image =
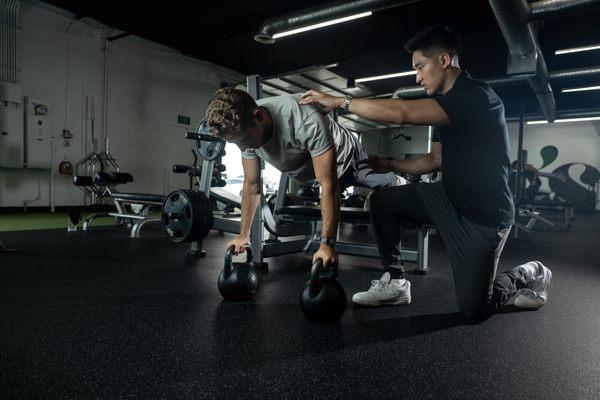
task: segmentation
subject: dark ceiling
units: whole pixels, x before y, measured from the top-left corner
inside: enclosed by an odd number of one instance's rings
[[[172,1],[165,3],[144,3],[143,7],[124,7],[122,3],[101,1],[47,0],[52,4],[75,13],[78,17],[89,17],[116,28],[174,48],[189,56],[213,62],[244,74],[257,73],[264,76],[276,75],[311,66],[339,63],[332,71],[344,77],[361,77],[407,70],[411,68],[410,58],[401,47],[415,32],[431,24],[446,24],[457,30],[464,39],[464,49],[460,64],[475,77],[481,79],[506,76],[507,47],[488,2],[484,0],[423,0],[411,4],[376,12],[369,17],[280,39],[275,44],[266,45],[255,42],[252,38],[262,23],[268,18],[328,2],[305,0],[285,1],[277,0],[251,1],[225,0],[199,3],[202,7],[193,9],[188,1]],[[547,20],[538,24],[538,40],[550,71],[600,65],[600,51],[554,56],[555,49],[600,43],[600,11]],[[554,82],[553,87],[559,112],[574,109],[600,109],[600,91],[568,94],[560,94],[561,84]],[[527,112],[535,113],[538,109],[536,98],[529,87],[497,87],[497,91],[505,102],[508,115],[517,115],[521,97],[525,96]],[[399,87],[414,85],[414,76],[366,83],[372,91],[379,94],[389,93]],[[564,87],[600,85],[600,80],[580,82],[563,82]]]

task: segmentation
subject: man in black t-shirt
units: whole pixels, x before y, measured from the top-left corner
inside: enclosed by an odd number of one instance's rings
[[[371,216],[385,273],[379,280],[373,281],[370,290],[353,295],[353,303],[370,306],[407,304],[411,301],[410,282],[404,278],[404,267],[400,252],[401,222],[435,224],[444,240],[453,270],[458,308],[468,317],[486,317],[514,296],[517,307],[538,308],[546,304],[552,272],[539,261],[529,262],[496,275],[499,258],[514,220],[514,207],[507,181],[510,168],[508,134],[502,101],[486,83],[472,79],[459,65],[460,39],[456,33],[445,27],[433,26],[417,34],[404,48],[411,53],[417,81],[433,99],[406,100],[396,99],[364,99],[340,98],[313,91],[305,92],[301,104],[321,104],[325,111],[341,108],[366,118],[399,124],[428,125],[436,127],[431,152],[414,160],[389,160],[372,154],[361,164],[379,173],[395,172],[420,175],[439,170],[443,173],[442,182],[413,184],[381,190],[372,194],[370,204]]]

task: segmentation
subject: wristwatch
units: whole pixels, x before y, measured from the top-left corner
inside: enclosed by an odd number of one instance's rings
[[[320,242],[321,243],[323,243],[333,248],[335,247],[336,242],[335,238],[331,237],[321,237]]]
[[[344,105],[343,109],[347,112],[349,111],[350,103],[352,101],[353,97],[350,95],[346,95],[344,98]]]

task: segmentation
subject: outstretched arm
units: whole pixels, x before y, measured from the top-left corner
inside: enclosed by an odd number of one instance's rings
[[[402,99],[368,99],[354,98],[350,103],[349,111],[355,114],[368,119],[384,122],[400,124],[426,125],[437,126],[446,126],[450,125],[450,121],[444,110],[435,100],[431,99],[406,100]],[[344,106],[344,97],[337,97],[329,95],[313,90],[309,90],[303,94],[300,103],[304,105],[309,104],[319,104],[324,107],[327,112]]]

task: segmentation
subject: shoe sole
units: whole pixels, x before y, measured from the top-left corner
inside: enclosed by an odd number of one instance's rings
[[[382,302],[372,303],[364,301],[352,299],[352,302],[357,305],[370,307],[387,306],[402,305],[406,305],[411,303],[411,298],[409,297],[402,297],[398,299],[393,301]]]
[[[541,262],[537,261],[545,270],[546,272],[547,281],[548,283],[543,292],[544,295],[539,295],[544,298],[544,305],[548,298],[548,292],[549,292],[552,280],[552,273],[550,269],[544,266]]]
[[[544,306],[546,301],[545,299],[544,302],[544,303],[540,305],[519,304],[518,305],[519,301],[518,302],[519,297],[518,296],[516,300],[515,298],[514,305],[517,307],[521,309],[531,310],[535,310],[540,308]]]

